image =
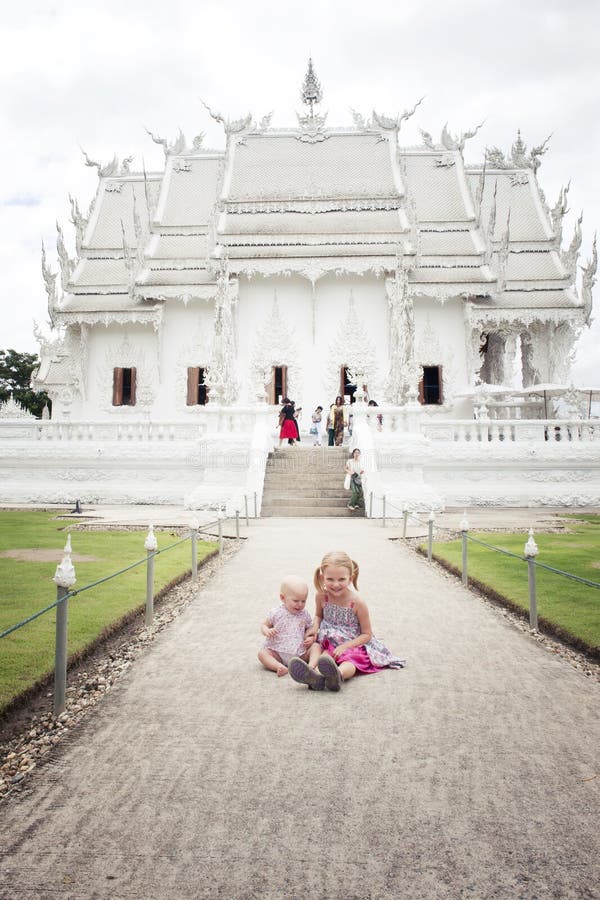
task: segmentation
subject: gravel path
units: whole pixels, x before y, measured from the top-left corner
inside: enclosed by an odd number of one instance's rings
[[[467,591],[367,520],[267,520],[254,522],[243,547],[220,566],[181,613],[134,662],[87,717],[1,808],[0,898],[340,898],[600,898],[600,760],[600,685]],[[261,670],[256,660],[260,620],[276,599],[281,576],[295,571],[308,579],[325,551],[345,548],[361,565],[361,592],[368,602],[375,632],[408,660],[407,669],[354,679],[337,694],[318,694]]]

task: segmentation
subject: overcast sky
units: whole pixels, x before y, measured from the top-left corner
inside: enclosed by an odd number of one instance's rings
[[[68,195],[73,194],[85,212],[97,186],[96,170],[85,166],[79,146],[101,163],[135,154],[133,168],[160,169],[164,155],[143,129],[174,140],[180,127],[189,139],[204,130],[208,146],[223,147],[222,131],[201,105],[200,97],[226,117],[237,118],[251,111],[257,119],[274,109],[273,124],[293,124],[309,53],[322,85],[329,126],[351,124],[350,106],[368,117],[373,109],[390,116],[409,108],[424,94],[426,98],[399,136],[402,144],[420,143],[419,127],[439,138],[444,122],[456,134],[486,120],[483,129],[465,148],[466,162],[481,161],[486,145],[509,150],[519,127],[529,147],[553,134],[538,177],[552,207],[563,184],[572,181],[562,243],[570,242],[576,215],[584,211],[581,265],[590,255],[593,236],[600,223],[600,64],[599,60],[600,4],[595,0],[490,0],[428,0],[284,2],[233,0],[129,0],[94,2],[24,0],[3,11],[0,38],[1,163],[0,223],[3,287],[0,347],[32,352],[38,349],[32,334],[33,320],[46,324],[47,300],[40,270],[41,240],[56,271],[56,220],[63,226],[68,249],[75,254]],[[580,340],[573,372],[575,384],[600,384],[600,283],[594,306],[595,323]]]

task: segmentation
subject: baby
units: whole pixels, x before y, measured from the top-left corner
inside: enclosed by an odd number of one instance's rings
[[[309,586],[297,576],[287,576],[282,582],[280,588],[280,605],[271,609],[261,625],[261,631],[266,639],[258,655],[258,659],[266,669],[276,672],[280,678],[288,673],[288,662],[295,655],[307,661],[309,650],[315,639],[311,616],[305,609]]]

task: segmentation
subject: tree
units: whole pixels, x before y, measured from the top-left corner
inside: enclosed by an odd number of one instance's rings
[[[12,394],[13,398],[36,417],[41,417],[44,405],[50,406],[49,396],[44,392],[37,393],[32,390],[30,384],[32,372],[39,366],[40,361],[37,354],[20,353],[11,348],[7,350],[0,350],[0,403],[8,400]]]

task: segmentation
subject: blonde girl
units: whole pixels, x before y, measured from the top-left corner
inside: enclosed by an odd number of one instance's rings
[[[298,657],[291,658],[288,671],[294,680],[307,685],[314,690],[324,690],[339,691],[342,683],[358,673],[365,674],[379,671],[384,668],[401,668],[406,664],[404,660],[394,656],[388,648],[373,635],[368,607],[358,594],[359,565],[344,552],[338,551],[326,554],[314,574],[316,613],[311,630],[317,635],[317,640],[311,648],[308,663]]]

